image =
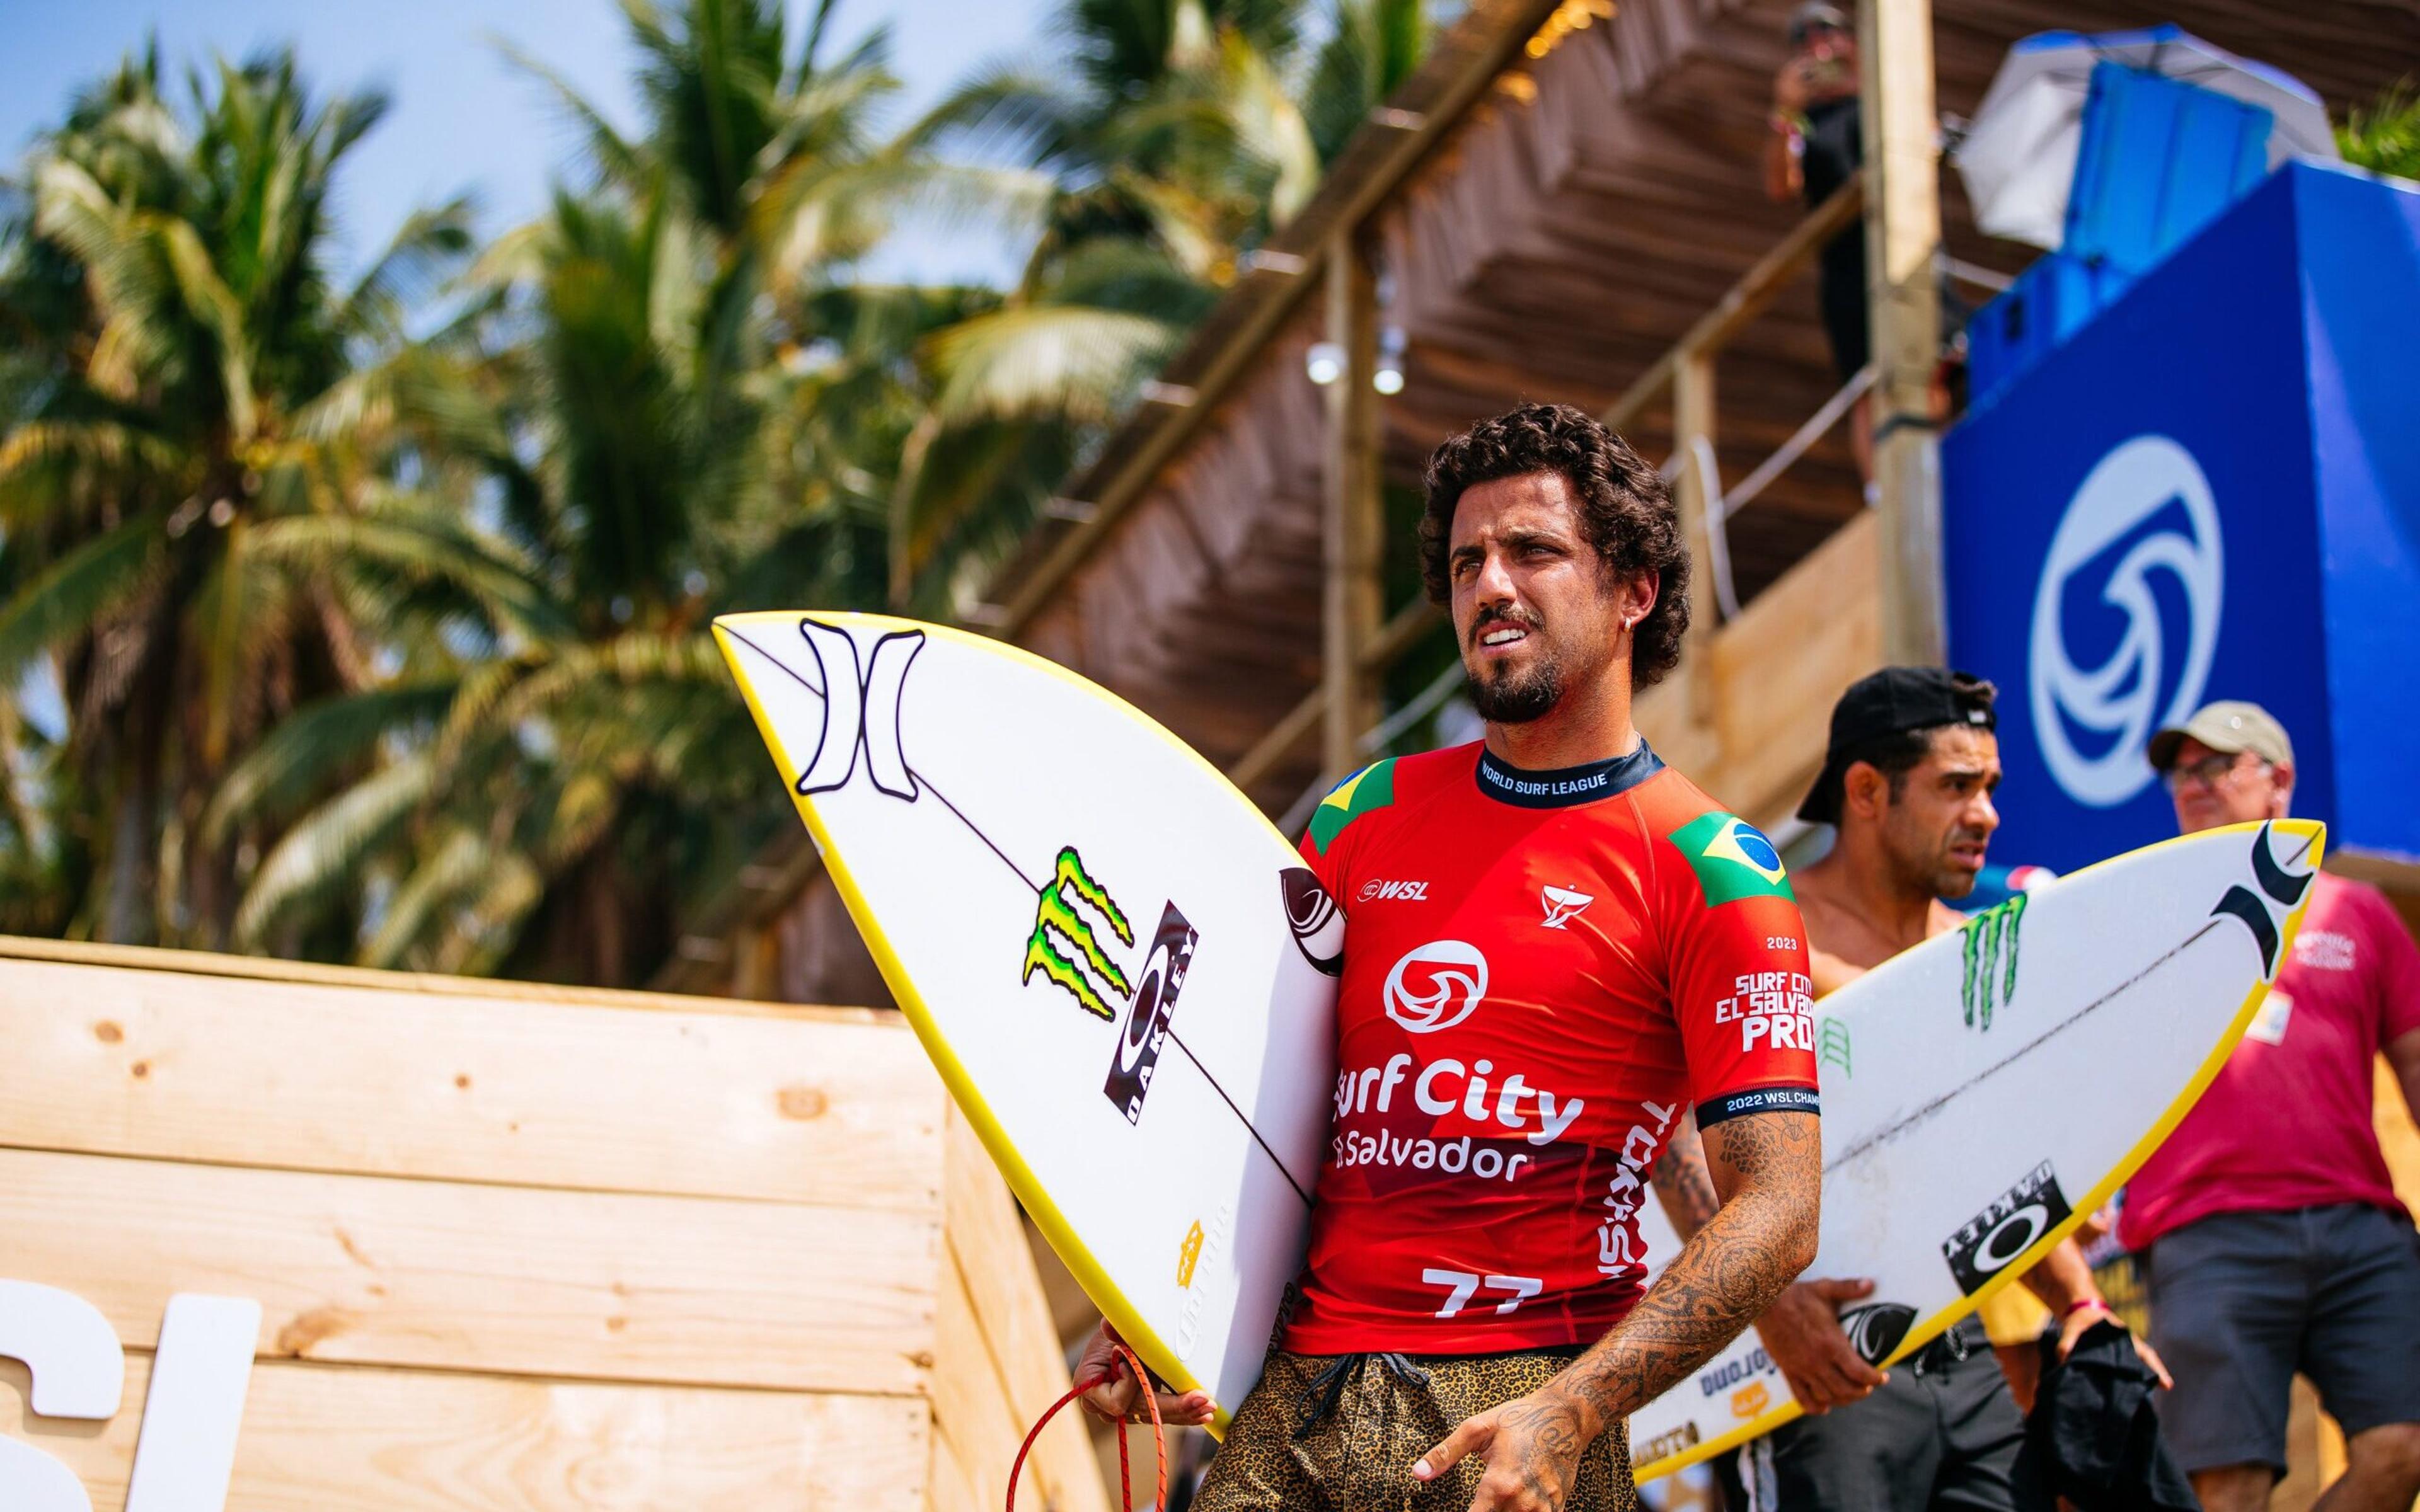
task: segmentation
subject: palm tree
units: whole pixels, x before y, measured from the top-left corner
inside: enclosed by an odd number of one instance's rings
[[[1033,250],[1016,286],[998,303],[935,337],[926,355],[939,381],[931,409],[904,455],[892,510],[892,602],[943,615],[965,608],[982,564],[1022,531],[1089,445],[1124,411],[1234,274],[1240,258],[1310,197],[1324,163],[1420,59],[1429,35],[1420,0],[1339,0],[1322,45],[1307,51],[1299,0],[1069,0],[1058,18],[1062,57],[989,66],[944,100],[912,135],[984,162],[1012,162],[1052,180]],[[1028,189],[1012,179],[1013,199],[1021,205]]]
[[[823,16],[794,48],[775,0],[692,0],[669,11],[628,0],[646,131],[626,139],[566,86],[554,85],[587,136],[588,187],[560,190],[545,216],[490,247],[466,281],[473,311],[441,346],[473,375],[503,436],[483,458],[494,532],[547,596],[557,628],[518,639],[485,630],[466,648],[428,641],[384,684],[302,712],[230,778],[215,822],[292,821],[242,900],[239,939],[266,946],[334,918],[360,918],[349,953],[367,963],[559,977],[610,984],[644,979],[670,947],[676,898],[706,890],[791,817],[762,780],[762,755],[705,626],[721,609],[799,601],[869,602],[880,594],[882,517],[892,464],[920,410],[912,344],[970,310],[953,292],[848,286],[840,277],[878,234],[883,206],[918,179],[911,155],[876,141],[865,116],[891,87],[879,39],[829,61],[818,57]],[[282,807],[375,753],[365,775],[323,802]]]
[[[65,764],[89,780],[87,820],[71,848],[91,856],[65,927],[116,940],[222,941],[231,908],[238,850],[194,843],[211,782],[283,711],[323,690],[363,683],[380,609],[429,593],[469,597],[507,621],[536,608],[522,583],[467,537],[411,479],[483,418],[402,331],[404,303],[467,250],[466,208],[458,201],[414,216],[349,287],[329,279],[330,196],[342,164],[386,109],[375,93],[316,99],[284,53],[193,79],[182,109],[163,94],[155,49],[86,91],[28,156],[0,232],[0,681],[11,686],[47,656],[70,713]]]
[[[2385,91],[2368,109],[2355,108],[2336,131],[2338,142],[2346,161],[2358,166],[2409,179],[2420,180],[2420,95],[2408,80]]]

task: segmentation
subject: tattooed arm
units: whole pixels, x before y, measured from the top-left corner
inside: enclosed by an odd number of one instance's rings
[[[1730,1118],[1702,1136],[1706,1162],[1719,1206],[1695,1231],[1629,1315],[1608,1335],[1540,1391],[1468,1419],[1413,1467],[1417,1479],[1430,1481],[1473,1453],[1485,1456],[1488,1467],[1472,1512],[1557,1512],[1568,1494],[1586,1446],[1709,1359],[1766,1309],[1813,1257],[1817,1242],[1822,1160],[1819,1120],[1811,1112],[1773,1111]]]
[[[1854,1351],[1838,1322],[1838,1306],[1871,1295],[1873,1281],[1860,1278],[1816,1278],[1791,1284],[1756,1322],[1759,1335],[1802,1408],[1814,1416],[1864,1397],[1888,1378]],[[1712,1218],[1719,1206],[1704,1151],[1692,1119],[1685,1118],[1650,1174],[1664,1211],[1684,1242]]]

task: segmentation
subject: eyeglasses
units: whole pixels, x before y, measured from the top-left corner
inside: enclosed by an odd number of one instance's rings
[[[2172,793],[2181,792],[2189,784],[2209,788],[2214,787],[2241,764],[2246,752],[2212,753],[2194,763],[2181,763],[2170,767],[2164,775],[2166,785]]]

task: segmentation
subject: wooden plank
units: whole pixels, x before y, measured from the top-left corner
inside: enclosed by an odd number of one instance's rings
[[[711,1013],[720,1016],[758,1016],[794,1022],[803,1019],[835,1023],[876,1023],[891,1017],[886,1010],[743,1001],[726,996],[688,996],[666,993],[566,986],[484,978],[380,970],[160,948],[90,943],[0,934],[0,958],[118,967],[268,981],[408,992],[418,995]]]
[[[1381,497],[1379,397],[1373,386],[1378,347],[1376,284],[1366,250],[1349,227],[1338,236],[1326,257],[1327,340],[1341,349],[1342,371],[1326,388],[1322,522],[1324,700],[1321,752],[1324,774],[1340,779],[1361,764],[1359,736],[1379,722],[1378,679],[1366,667],[1366,650],[1383,626],[1383,512]]]
[[[953,1266],[944,1272],[938,1301],[936,1358],[931,1377],[935,1430],[971,1483],[980,1507],[1004,1506],[1009,1473],[1025,1427],[1016,1422],[1004,1399],[963,1279]],[[1017,1489],[1020,1504],[1039,1508],[1045,1497],[1039,1467],[1029,1460]]]
[[[9,1234],[8,1274],[70,1289],[101,1308],[129,1345],[153,1344],[165,1297],[181,1289],[256,1298],[264,1307],[261,1355],[564,1377],[898,1394],[923,1392],[933,1344],[933,1280],[941,1264],[938,1215],[618,1194],[579,1193],[0,1150],[0,1233]]]
[[[1882,654],[1893,664],[1936,664],[1946,652],[1946,625],[1940,545],[1940,468],[1931,391],[1941,344],[1936,269],[1942,239],[1931,0],[1859,0],[1858,17],[1863,74],[1862,128],[1868,161],[1867,252],[1871,347],[1880,373],[1870,399],[1874,422],[1873,467],[1881,518]]]
[[[1696,779],[1753,823],[1772,823],[1794,811],[1822,760],[1832,705],[1848,684],[1879,665],[1880,644],[1876,599],[1876,520],[1869,511],[1849,523],[1757,598],[1714,640],[1709,658],[1717,687],[1714,717],[1722,757],[1717,774]]]
[[[0,963],[0,1145],[387,1175],[427,1176],[608,1190],[762,1198],[915,1211],[938,1208],[942,1088],[898,1016],[745,1015],[627,1008],[520,995],[428,995],[364,987],[19,960]]]
[[[950,1259],[965,1288],[1001,1395],[1016,1417],[1031,1423],[1070,1388],[1071,1381],[1017,1205],[965,1118],[953,1107],[947,1125],[945,1232]],[[1070,1406],[1054,1420],[1035,1447],[1034,1459],[1045,1492],[1058,1512],[1108,1512],[1108,1500],[1079,1410]]]
[[[750,1512],[818,1512],[831,1508],[921,1512],[931,1437],[926,1403],[901,1397],[614,1385],[264,1361],[251,1376],[227,1512],[665,1512],[669,1509],[750,1508]],[[122,1512],[151,1361],[147,1350],[128,1354],[125,1408],[105,1425],[24,1417],[24,1367],[0,1361],[0,1435],[23,1440],[65,1463],[84,1480],[97,1512]]]

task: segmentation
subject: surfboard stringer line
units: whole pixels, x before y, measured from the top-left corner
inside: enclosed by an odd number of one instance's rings
[[[2073,1201],[2069,1218],[2046,1231],[1974,1292],[1931,1316],[1911,1331],[1885,1363],[1895,1365],[1947,1331],[2030,1270],[2104,1206],[2181,1122],[2226,1063],[2271,990],[2272,980],[2257,980],[2222,1036],[2185,1087],[2146,1134],[2080,1201]],[[1636,1468],[1635,1478],[1642,1482],[1677,1472],[1761,1437],[1804,1414],[1793,1400],[1688,1449]],[[2223,833],[2257,837],[2264,827],[2276,836],[2300,835],[2307,842],[2300,856],[2317,872],[2324,852],[2325,825],[2318,821],[2290,819],[2234,825],[2159,841],[2068,874],[2072,878],[2128,856]],[[2313,894],[2307,887],[2284,919],[2273,975],[2291,956],[2293,943]]]
[[[1150,1368],[1179,1392],[1208,1389],[1147,1323],[1079,1238],[1000,1123],[946,1039],[865,900],[838,848],[790,774],[803,771],[755,697],[750,673],[735,641],[762,657],[769,655],[717,622],[713,631],[757,728],[775,759],[792,800],[878,969],[953,1097],[1038,1228],[1085,1292]],[[917,628],[930,638],[961,640],[1026,664],[1119,709],[1232,791],[1250,812],[1259,810],[1215,766],[1121,698],[1024,649],[955,629],[889,617],[850,612],[825,617],[892,632]],[[1215,1402],[1211,1436],[1222,1440],[1235,1404]],[[1271,825],[1268,835],[1291,856],[1294,849]]]

